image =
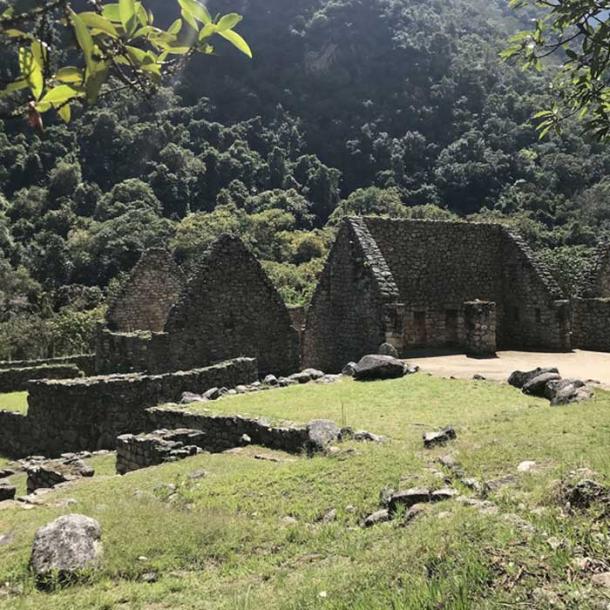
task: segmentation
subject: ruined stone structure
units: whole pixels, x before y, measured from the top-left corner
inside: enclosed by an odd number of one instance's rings
[[[501,225],[369,218],[352,219],[343,222],[309,309],[303,348],[304,366],[313,366],[329,371],[338,371],[347,362],[376,351],[380,343],[389,342],[404,356],[410,349],[449,346],[464,349],[467,342],[466,303],[477,300],[495,303],[496,344],[500,348],[538,348],[556,350],[570,350],[570,325],[569,304],[548,271],[535,258],[524,242]]]
[[[130,333],[136,331],[146,331],[159,332],[163,331],[170,309],[176,302],[185,284],[184,274],[174,261],[170,253],[163,249],[148,249],[143,255],[132,271],[128,280],[120,294],[109,305],[107,315],[108,328],[112,331]]]
[[[167,307],[172,298],[163,299],[160,305],[150,306],[153,311],[164,312],[168,320],[162,324],[160,314],[155,323],[144,330],[116,333],[111,326],[99,328],[97,338],[97,369],[100,374],[139,372],[157,373],[198,368],[228,359],[243,356],[256,357],[262,377],[267,374],[286,375],[297,371],[299,366],[299,336],[286,306],[257,260],[238,238],[224,235],[213,243],[171,308]],[[135,288],[128,284],[126,294],[137,294],[139,280],[144,272],[136,270],[134,274]],[[147,300],[154,301],[154,293],[148,293]],[[113,315],[116,320],[116,306]]]
[[[591,269],[584,281],[579,296],[583,298],[610,298],[610,242],[602,242],[598,247],[594,256]]]
[[[175,370],[185,370],[240,356],[256,357],[261,377],[269,373],[283,375],[295,372],[299,366],[298,337],[285,304],[257,260],[238,238],[224,235],[214,242],[204,257],[176,305],[171,311],[165,329],[168,346],[167,357]]]

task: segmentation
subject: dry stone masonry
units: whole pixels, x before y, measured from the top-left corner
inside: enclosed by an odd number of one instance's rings
[[[493,326],[493,317],[477,322],[473,331],[466,319],[466,310],[477,300],[495,304],[496,343],[499,348],[539,348],[567,351],[570,347],[570,327],[569,304],[546,268],[539,263],[522,240],[500,225],[493,224],[384,219],[380,218],[351,218],[343,222],[313,298],[307,319],[303,351],[305,366],[315,366],[332,372],[367,353],[373,353],[382,342],[391,343],[403,356],[409,349],[452,346],[464,349],[470,340],[493,347],[493,341],[482,332],[484,326]]]

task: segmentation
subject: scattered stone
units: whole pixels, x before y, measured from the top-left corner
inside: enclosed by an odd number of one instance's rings
[[[525,385],[535,378],[543,374],[551,373],[554,374],[559,374],[558,368],[537,368],[528,372],[516,371],[509,376],[508,382],[510,385],[519,389],[523,389]]]
[[[5,546],[11,543],[14,539],[14,535],[12,533],[9,533],[5,534],[0,534],[0,546]]]
[[[340,375],[329,374],[325,374],[324,376],[315,380],[316,384],[328,384],[335,383],[341,380],[342,376]]]
[[[450,500],[456,498],[459,494],[455,489],[449,488],[441,488],[443,489],[436,490],[431,493],[431,502],[437,502]]]
[[[13,469],[9,468],[4,468],[6,469],[0,469],[0,479],[4,479],[14,475],[17,472]]]
[[[537,463],[534,461],[524,461],[519,464],[517,468],[518,472],[522,472],[525,473],[534,471],[537,467]]]
[[[235,389],[237,393],[238,394],[242,394],[247,392],[247,386],[243,385],[237,385]]]
[[[295,373],[289,376],[288,379],[291,380],[300,384],[304,384],[308,383],[313,380],[312,379],[311,375],[309,373],[305,372],[298,372],[300,373]]]
[[[495,514],[499,512],[499,507],[490,501],[477,499],[464,496],[461,496],[456,499],[466,506],[472,507],[478,510],[484,514]]]
[[[363,527],[367,528],[382,523],[390,521],[390,513],[388,509],[383,509],[375,512],[366,517],[363,522]]]
[[[336,423],[330,420],[314,420],[308,423],[307,429],[309,438],[307,444],[307,449],[309,453],[313,453],[327,450],[329,446],[340,439],[341,430]]]
[[[402,361],[390,356],[378,355],[365,355],[358,363],[355,368],[354,374],[354,378],[359,381],[366,381],[392,379],[403,377],[407,372],[407,367]]]
[[[560,406],[582,402],[589,400],[593,397],[594,393],[591,389],[585,386],[583,387],[579,387],[575,385],[569,385],[556,392],[556,393],[551,402],[551,406]]]
[[[399,354],[397,349],[391,344],[386,342],[380,345],[377,352],[380,355],[390,356],[394,358],[399,358]]]
[[[294,525],[298,523],[297,519],[291,516],[286,516],[281,519],[282,523],[286,525]]]
[[[559,373],[547,372],[539,375],[530,380],[523,386],[522,390],[525,394],[538,397],[544,397],[547,383],[551,381],[561,380]]]
[[[476,374],[473,376],[473,380],[478,381],[485,381],[486,379],[486,377],[482,375],[478,374]]]
[[[547,543],[552,550],[555,551],[563,547],[564,545],[564,541],[556,537],[551,537],[547,539]]]
[[[37,530],[33,543],[30,564],[35,575],[39,586],[43,588],[51,584],[68,584],[90,571],[99,567],[102,555],[101,528],[98,522],[88,517],[76,514],[61,517]]]
[[[388,503],[388,507],[390,514],[395,514],[401,505],[407,509],[419,503],[427,503],[431,501],[430,489],[420,488],[413,488],[403,491],[399,491],[391,496]]]
[[[142,582],[151,584],[157,582],[158,580],[158,576],[157,572],[153,571],[152,571],[142,574],[141,579]]]
[[[193,393],[189,392],[184,392],[181,397],[180,404],[191,404],[201,402],[204,400],[204,397],[198,394]]]
[[[603,573],[594,575],[591,580],[592,584],[598,587],[601,587],[606,589],[610,589],[610,572],[605,572]]]
[[[229,389],[225,387],[223,387],[219,389],[219,397],[221,397],[226,395],[229,393]]]
[[[216,400],[220,397],[220,392],[219,388],[215,387],[213,387],[206,391],[203,395],[203,399],[211,401]]]
[[[569,480],[561,485],[561,496],[567,504],[570,509],[587,509],[597,502],[606,502],[610,504],[610,492],[607,488],[595,481],[590,479],[582,479],[577,481]]]
[[[284,377],[280,377],[278,380],[278,385],[281,387],[288,387],[294,385],[298,385],[299,383],[298,381],[290,378]]]
[[[16,487],[12,485],[6,484],[8,483],[0,484],[0,502],[14,499],[16,494]]]
[[[328,524],[335,521],[337,518],[337,510],[335,509],[331,509],[324,514],[320,520],[322,524]]]
[[[190,472],[187,476],[191,480],[199,480],[208,476],[208,472],[205,470],[201,469]]]
[[[264,379],[263,383],[270,386],[276,386],[278,385],[278,381],[277,377],[271,374],[268,374]]]
[[[353,377],[355,375],[355,371],[358,364],[354,362],[350,362],[344,366],[342,370],[342,375],[347,376]]]
[[[246,434],[243,434],[240,438],[240,444],[243,445],[248,445],[252,443],[252,440],[250,436]]]
[[[424,504],[415,504],[409,508],[406,512],[404,516],[404,523],[407,524],[413,521],[424,514],[428,510],[428,506]]]
[[[379,502],[381,506],[386,508],[389,506],[392,496],[397,492],[394,488],[386,487],[381,490],[380,495]]]
[[[448,427],[440,431],[433,432],[429,432],[425,433],[423,437],[424,443],[424,448],[432,448],[440,445],[444,445],[450,441],[456,439],[457,435],[453,427]]]
[[[315,381],[325,377],[325,373],[317,369],[312,368],[308,368],[302,371],[302,373],[309,375],[310,379]]]
[[[43,461],[41,462],[37,461],[30,464],[25,467],[27,475],[27,489],[29,495],[37,490],[54,488],[64,483],[74,481],[85,477],[89,478],[94,476],[94,469],[75,456],[68,454],[68,457],[62,459]]]
[[[387,438],[381,435],[377,435],[373,433],[364,430],[362,431],[357,431],[353,433],[353,440],[360,442],[366,442],[383,443],[387,441]]]
[[[478,480],[474,478],[468,477],[460,478],[460,482],[466,487],[481,496],[486,496],[489,490],[486,484],[482,483]]]

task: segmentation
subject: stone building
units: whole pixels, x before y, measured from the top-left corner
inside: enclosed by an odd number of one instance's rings
[[[570,326],[569,303],[549,273],[534,257],[523,241],[501,225],[476,223],[397,220],[378,218],[354,218],[343,221],[308,312],[303,349],[304,364],[335,372],[349,361],[376,350],[381,343],[389,342],[403,355],[411,349],[452,346],[461,350],[472,344],[478,354],[498,348],[537,348],[555,350],[570,350]]]
[[[212,244],[169,315],[165,330],[167,337],[167,357],[175,370],[185,370],[240,356],[256,357],[261,376],[271,373],[283,375],[295,372],[299,367],[299,344],[297,331],[293,326],[291,316],[281,297],[254,256],[237,237],[223,235]]]
[[[610,240],[599,244],[594,256],[591,269],[583,283],[580,296],[583,298],[610,298]]]
[[[144,331],[161,332],[165,325],[169,311],[176,302],[185,284],[185,277],[169,252],[163,249],[156,248],[145,251],[140,260],[133,269],[122,291],[109,305],[106,318],[109,331],[124,332]]]

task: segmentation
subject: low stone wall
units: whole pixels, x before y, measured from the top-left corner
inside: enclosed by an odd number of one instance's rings
[[[477,357],[493,356],[496,352],[496,302],[491,302],[474,301],[464,303],[465,333],[465,344],[466,352],[471,355]]]
[[[232,387],[253,382],[258,375],[255,359],[241,358],[202,369],[158,375],[130,374],[63,380],[49,380],[35,381],[30,384],[28,415],[16,424],[11,418],[7,418],[15,429],[15,433],[0,432],[0,452],[18,457],[33,453],[53,457],[65,452],[115,448],[117,435],[147,431],[149,423],[145,412],[146,408],[168,402],[178,402],[184,392],[201,393],[212,387]]]
[[[121,435],[117,439],[116,473],[121,474],[169,462],[177,461],[195,455],[201,451],[201,447],[205,435],[202,431],[185,429],[176,430],[158,430],[151,433]]]
[[[572,347],[588,350],[610,352],[610,298],[586,299],[575,298],[572,302]]]
[[[203,450],[213,452],[220,452],[249,443],[292,453],[298,453],[311,450],[312,439],[308,426],[292,424],[284,426],[274,426],[262,419],[250,419],[239,416],[227,416],[199,414],[173,408],[151,408],[146,411],[149,430],[186,428],[201,431],[205,434],[197,444]]]
[[[5,411],[0,411],[0,454],[9,457],[23,457],[33,453],[33,449],[30,423],[26,415]]]
[[[148,372],[152,369],[149,364],[149,354],[152,341],[152,333],[144,331],[129,333],[116,333],[100,325],[97,329],[96,340],[96,353],[95,370],[98,375],[118,373]]]
[[[46,365],[51,365],[72,364],[76,366],[87,376],[95,374],[95,354],[84,354],[82,355],[75,355],[45,359],[10,361],[0,361],[0,370],[21,369],[25,368],[38,367]]]
[[[75,364],[53,364],[22,368],[16,368],[4,370],[0,370],[0,393],[6,393],[24,391],[28,388],[30,381],[44,379],[68,379],[82,376],[82,372]]]

